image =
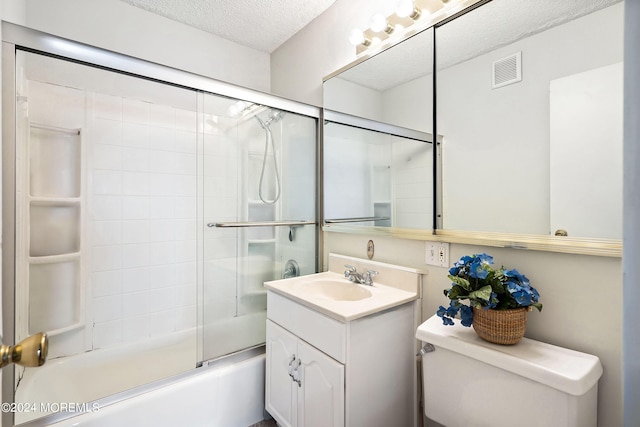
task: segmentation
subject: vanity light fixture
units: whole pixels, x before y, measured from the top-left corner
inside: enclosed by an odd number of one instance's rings
[[[395,44],[394,40],[402,40],[403,36],[408,37],[441,21],[467,7],[483,0],[396,0],[395,5],[395,12],[388,15],[381,13],[374,14],[370,21],[370,27],[364,30],[356,29],[352,30],[349,36],[349,42],[356,47],[356,54],[360,54],[372,46],[381,45],[381,41],[389,45]]]

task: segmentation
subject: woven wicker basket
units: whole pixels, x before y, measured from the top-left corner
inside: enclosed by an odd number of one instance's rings
[[[510,345],[518,343],[525,334],[527,314],[531,307],[525,307],[505,310],[479,309],[473,307],[473,327],[478,336],[489,342],[497,344]]]

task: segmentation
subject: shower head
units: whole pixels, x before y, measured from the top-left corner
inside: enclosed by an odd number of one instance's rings
[[[263,121],[256,116],[256,117],[260,123],[263,129],[270,127],[270,125],[279,121],[284,117],[285,113],[284,111],[276,109],[271,109],[271,111],[267,120]]]

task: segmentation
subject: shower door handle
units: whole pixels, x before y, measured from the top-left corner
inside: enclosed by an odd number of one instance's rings
[[[41,366],[45,363],[48,351],[48,338],[46,333],[38,333],[23,340],[14,346],[11,346],[2,344],[0,347],[0,368],[12,363],[27,367],[37,367]]]

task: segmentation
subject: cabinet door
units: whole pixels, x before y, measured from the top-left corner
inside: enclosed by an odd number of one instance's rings
[[[293,356],[297,356],[296,352],[297,338],[287,331],[267,319],[266,334],[266,368],[265,391],[265,408],[282,427],[294,427],[297,414],[296,397],[296,391],[294,387],[299,388],[289,375],[289,369]]]
[[[344,412],[345,402],[344,366],[303,341],[298,340],[298,354],[301,364],[298,369],[300,377],[300,386],[293,382],[297,389],[298,417],[298,427],[343,427],[345,416]]]

